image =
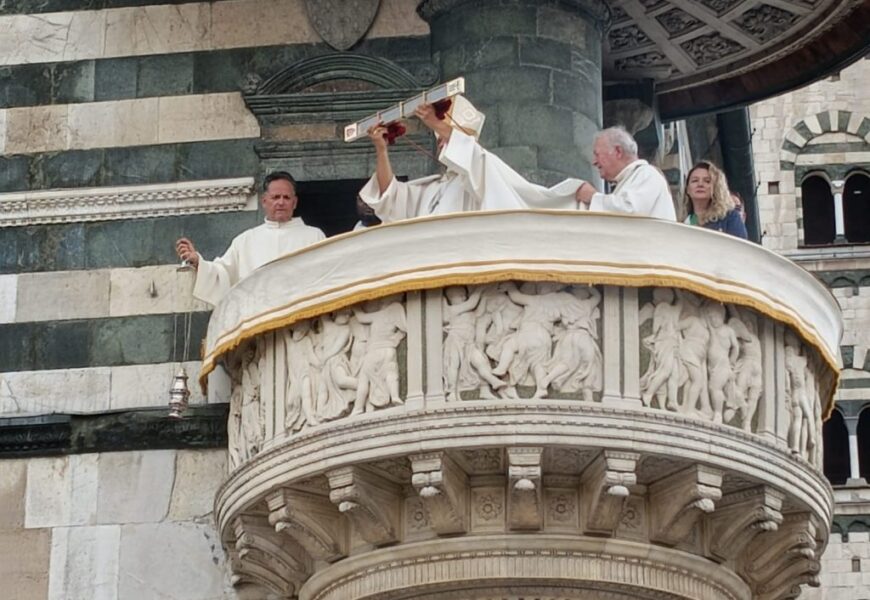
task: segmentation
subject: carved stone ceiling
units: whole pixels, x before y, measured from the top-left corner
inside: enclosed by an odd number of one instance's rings
[[[659,94],[707,86],[712,82],[751,74],[762,67],[791,57],[797,52],[821,41],[821,56],[837,51],[827,46],[837,45],[837,38],[829,35],[840,27],[846,27],[865,39],[857,45],[867,46],[866,28],[862,37],[860,26],[848,21],[866,13],[865,0],[609,0],[614,20],[604,40],[604,60],[605,78],[610,81],[643,78],[654,79]],[[804,65],[804,72],[821,68],[824,59],[818,58],[811,64]],[[840,52],[855,54],[854,44]]]

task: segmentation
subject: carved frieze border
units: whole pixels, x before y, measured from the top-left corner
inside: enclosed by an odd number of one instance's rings
[[[96,188],[44,190],[0,194],[0,227],[10,227],[40,224],[94,221],[244,210],[256,207],[256,194],[253,177],[239,178]]]

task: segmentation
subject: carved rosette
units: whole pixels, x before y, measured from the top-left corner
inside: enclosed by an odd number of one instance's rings
[[[763,305],[680,287],[618,286],[614,283],[500,274],[486,281],[446,277],[444,287],[360,295],[346,304],[323,302],[323,309],[257,334],[223,356],[232,402],[230,448],[234,468],[216,496],[216,517],[237,586],[254,585],[287,599],[459,598],[473,600],[507,597],[517,587],[540,598],[626,598],[783,599],[793,597],[797,586],[818,584],[819,558],[826,545],[832,506],[831,490],[820,471],[820,424],[835,374],[805,332],[766,313]]]

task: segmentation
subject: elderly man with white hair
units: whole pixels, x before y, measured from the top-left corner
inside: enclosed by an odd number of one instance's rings
[[[359,193],[360,198],[371,207],[382,221],[387,222],[428,215],[458,212],[534,208],[577,209],[575,194],[581,182],[576,179],[568,179],[551,188],[530,183],[494,154],[481,147],[477,140],[485,118],[467,99],[460,95],[453,97],[451,106],[446,115],[438,114],[432,105],[423,104],[414,112],[424,125],[434,132],[438,140],[438,160],[447,168],[445,173],[405,182],[398,181],[394,175],[388,154],[387,128],[380,126],[373,127],[368,133],[376,150],[376,172]]]
[[[604,180],[616,183],[612,193],[600,193],[590,182],[583,182],[575,193],[578,202],[587,206],[589,210],[625,213],[676,221],[676,215],[673,200],[666,180],[660,171],[644,160],[638,158],[637,144],[631,135],[622,127],[613,127],[601,131],[595,138],[593,150],[594,159],[593,163]]]

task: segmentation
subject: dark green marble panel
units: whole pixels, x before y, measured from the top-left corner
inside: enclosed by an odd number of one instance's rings
[[[104,101],[136,98],[139,57],[130,57],[96,61],[94,76],[94,100],[99,101]]]
[[[552,97],[550,78],[551,69],[528,67],[498,67],[465,74],[469,100],[483,104],[492,104],[502,102],[507,98],[512,102],[525,102],[543,104],[550,104]]]
[[[42,104],[51,97],[52,75],[50,66],[36,64],[5,67],[0,68],[0,108],[30,105],[35,104]]]
[[[577,147],[573,146],[562,148],[548,146],[539,148],[538,157],[538,163],[540,168],[568,174],[574,173],[578,173],[585,161],[581,156]]]
[[[51,103],[62,104],[88,102],[95,101],[95,61],[90,60],[55,64],[52,70],[52,88]],[[41,104],[44,102],[35,102],[31,104]]]
[[[184,315],[162,314],[96,319],[21,323],[0,325],[0,372],[45,370],[161,363],[183,359]],[[201,341],[205,335],[210,312],[192,313],[191,328],[191,349],[187,359],[195,359]],[[63,299],[45,299],[57,302]]]
[[[866,152],[870,147],[870,143],[862,141],[849,141],[851,142],[821,143],[808,145],[800,150],[800,154],[828,154],[854,152]]]
[[[254,141],[249,139],[229,140],[202,143],[183,144],[179,145],[177,177],[182,180],[191,180],[246,176],[256,176],[258,169],[258,159],[254,149]]]
[[[177,145],[161,145],[159,146],[150,146],[108,149],[104,154],[102,180],[117,185],[138,185],[159,182],[168,182],[176,179],[177,167]]]
[[[162,183],[177,181],[253,176],[258,173],[258,158],[253,148],[254,138],[177,144],[68,151],[0,157],[0,193],[5,192],[63,187],[80,187]]]
[[[193,76],[194,62],[192,53],[177,55],[160,55],[143,57],[139,59],[136,92],[136,97],[147,97],[177,95],[182,95],[191,93],[193,85]]]
[[[831,123],[830,115],[827,111],[818,114],[817,118],[823,132],[829,132],[832,130]]]
[[[849,120],[851,119],[852,113],[851,111],[846,111],[840,110],[836,113],[838,114],[837,129],[840,131],[846,131],[848,124]]]
[[[859,137],[864,138],[870,131],[870,118],[865,117],[860,124],[856,134]]]
[[[103,151],[98,149],[85,151],[79,150],[42,154],[35,160],[32,172],[40,175],[38,179],[33,181],[35,188],[56,188],[91,187],[100,185],[102,180]]]
[[[840,348],[840,352],[842,359],[844,368],[852,368],[854,360],[854,345],[841,345]]]
[[[572,62],[572,47],[568,44],[548,39],[523,37],[519,41],[519,57],[521,65],[527,65],[540,66],[567,71],[571,70]]]
[[[25,156],[0,156],[0,192],[24,191],[29,189],[31,157]]]
[[[502,103],[498,109],[500,122],[517,124],[512,127],[502,127],[500,134],[501,145],[530,145],[568,147],[574,145],[574,133],[573,112],[555,107],[536,104]]]
[[[440,62],[445,73],[462,73],[502,66],[514,66],[518,64],[518,41],[514,38],[497,38],[489,42],[486,47],[486,51],[481,51],[480,45],[472,43],[455,45],[440,52]]]
[[[0,273],[64,270],[86,269],[84,250],[85,244],[85,224],[80,224],[0,228]]]
[[[601,93],[600,74],[591,75],[584,73],[579,73],[568,74],[560,72],[553,72],[553,103],[558,105],[586,115],[598,115],[601,103]]]
[[[432,39],[433,49],[440,51],[465,42],[470,39],[480,40],[519,36],[537,36],[537,9],[533,6],[506,5],[502,6],[487,5],[485,6],[475,6],[470,10],[455,10],[439,17],[432,26],[433,32]]]
[[[157,218],[0,228],[0,273],[18,273],[144,266],[175,263],[177,259],[173,249],[174,241],[181,236],[191,237],[204,256],[210,258],[223,254],[235,236],[259,223],[258,212],[248,211]]]

